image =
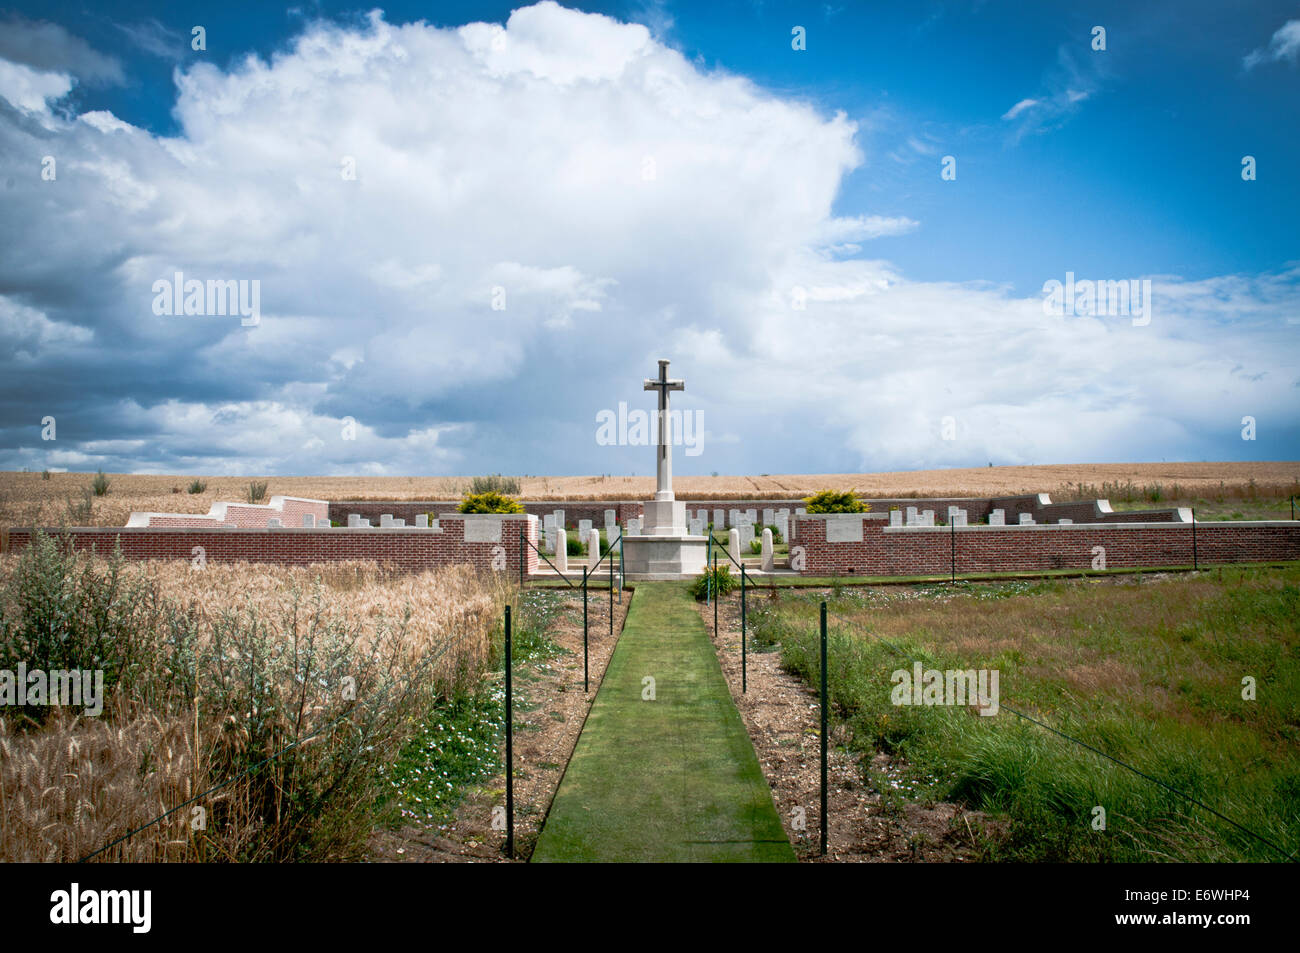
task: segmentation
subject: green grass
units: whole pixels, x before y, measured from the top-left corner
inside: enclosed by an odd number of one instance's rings
[[[793,862],[794,855],[775,810],[771,794],[719,666],[713,647],[685,583],[640,583],[600,690],[550,811],[532,859],[541,862],[592,861],[758,861]],[[646,677],[655,679],[655,700],[642,700]]]
[[[1112,507],[1116,512],[1184,507],[1193,508],[1198,521],[1242,521],[1291,520],[1290,498],[1270,499],[1230,499],[1218,500],[1203,498],[1186,498],[1175,501],[1162,501],[1158,504],[1144,501],[1125,503],[1112,502]],[[1297,507],[1300,516],[1300,500]]]
[[[990,719],[965,708],[893,706],[890,673],[920,660],[926,668],[998,669],[1002,702],[1109,754],[1212,807],[1291,852],[1300,849],[1300,567],[1279,569],[1233,568],[1152,583],[1137,577],[1105,582],[1063,580],[845,590],[831,597],[830,682],[834,711],[858,752],[886,751],[903,759],[915,797],[954,800],[1004,819],[1003,831],[984,837],[986,859],[1114,861],[1278,861],[1279,853],[1186,800],[1006,711]],[[787,592],[749,603],[757,643],[779,645],[786,667],[812,684],[818,678],[818,594]],[[1257,679],[1258,699],[1242,700],[1241,679],[1248,675]],[[1090,826],[1095,805],[1107,809],[1107,831],[1097,832]]]

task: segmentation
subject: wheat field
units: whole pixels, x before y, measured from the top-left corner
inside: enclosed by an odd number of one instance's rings
[[[98,718],[57,710],[39,727],[18,713],[0,717],[0,862],[74,862],[181,804],[182,810],[101,854],[99,860],[143,862],[204,860],[349,859],[366,844],[379,788],[373,765],[385,762],[416,726],[432,701],[474,685],[487,667],[509,589],[501,574],[476,574],[468,565],[403,575],[366,561],[295,568],[216,563],[196,572],[187,560],[124,565],[119,571],[145,584],[128,598],[177,607],[179,613],[144,613],[140,643],[147,654],[132,665],[158,675],[117,683]],[[20,555],[0,557],[0,620],[17,635],[35,591],[20,580]],[[65,593],[81,591],[82,571],[108,572],[108,560],[81,554],[58,567]],[[341,671],[356,675],[355,704],[342,699],[325,685]],[[189,799],[208,790],[199,803],[213,823],[196,831]],[[240,772],[277,750],[290,750],[247,777]],[[174,622],[190,620],[195,641],[178,640]],[[183,673],[204,674],[187,695]],[[337,795],[313,808],[322,788]]]
[[[1178,486],[1184,494],[1239,496],[1250,486],[1257,495],[1281,498],[1300,490],[1300,461],[1179,463],[1071,464],[844,474],[674,476],[674,489],[680,499],[776,499],[802,497],[823,489],[853,490],[866,497],[954,497],[1046,492],[1058,499],[1078,496],[1078,490],[1125,484]],[[69,504],[83,501],[93,475],[86,473],[35,473],[0,472],[0,526],[57,525],[123,526],[132,511],[206,513],[213,502],[246,500],[251,480],[267,481],[267,494],[338,500],[447,500],[459,498],[469,487],[470,477],[336,477],[314,476],[250,477],[215,476],[198,478],[207,485],[202,493],[188,493],[193,476],[111,474],[108,494],[94,499],[89,519],[73,518]],[[654,493],[654,477],[584,476],[520,476],[521,496],[531,500],[647,499]]]

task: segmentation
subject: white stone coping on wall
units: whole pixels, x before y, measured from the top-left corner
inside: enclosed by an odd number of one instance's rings
[[[236,501],[214,502],[211,506],[208,515],[224,519],[228,507],[233,506],[251,509],[258,509],[270,511],[283,511],[285,503],[290,501],[295,502],[321,505],[326,507],[328,512],[329,501],[307,498],[303,498],[279,495],[271,496],[269,503],[263,504],[258,504]]]

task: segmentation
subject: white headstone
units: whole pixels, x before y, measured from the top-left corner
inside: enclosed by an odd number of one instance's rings
[[[568,569],[567,546],[567,532],[562,528],[557,527],[555,531],[556,548],[554,555],[555,557],[554,562],[557,570],[561,573],[567,573]]]
[[[429,528],[429,518],[427,513],[426,513],[416,515],[416,522],[415,524],[417,528]]]
[[[689,520],[689,534],[695,536],[705,535],[706,522],[702,519],[697,517]]]
[[[267,528],[280,528],[282,524],[280,519],[276,518],[268,518],[267,523]]]
[[[933,510],[922,510],[923,525],[930,526],[935,526],[935,514]]]
[[[627,525],[626,536],[637,536],[641,535],[641,518],[628,518]]]
[[[347,518],[347,526],[350,528],[356,528],[360,526],[361,522],[361,517],[357,514],[349,514]]]
[[[740,522],[740,510],[732,508],[728,512],[728,525],[735,526]]]
[[[901,510],[894,509],[889,512],[891,526],[903,526],[903,514]]]
[[[393,518],[391,514],[381,514],[380,521],[380,528],[387,528],[393,526]]]
[[[757,509],[748,509],[744,512],[751,523],[757,523],[758,519],[758,513]]]
[[[302,526],[305,528],[315,528],[315,514],[304,514],[302,518]]]
[[[999,508],[991,510],[989,517],[989,525],[1005,525],[1005,511]]]
[[[762,533],[761,552],[761,564],[763,572],[772,572],[774,568],[773,541],[772,533],[770,528],[764,528]]]
[[[549,514],[545,514],[543,518],[543,527],[548,530],[554,527],[556,523],[555,517],[553,513]]]
[[[579,521],[578,531],[579,529],[580,538],[585,540],[589,534],[593,524],[591,520],[587,519],[583,519]]]
[[[715,508],[713,512],[713,522],[715,530],[721,530],[727,526],[724,510],[720,508]]]
[[[742,562],[744,554],[741,547],[739,530],[733,526],[728,532],[728,550],[730,554],[737,562]]]
[[[564,512],[561,508],[553,511],[552,517],[555,524],[558,528],[564,528],[565,524],[564,520],[565,520]]]
[[[1063,518],[1059,520],[1059,525],[1073,525],[1073,519]]]
[[[1032,515],[1028,513],[1021,513],[1019,516],[1019,525],[1032,525],[1035,523]]]
[[[783,540],[789,542],[789,521],[788,514],[784,512],[778,511],[775,518],[775,524]]]
[[[399,528],[405,528],[405,518],[395,518],[392,522],[392,526]]]
[[[611,509],[606,509],[604,512],[604,522],[607,529],[617,523],[617,515],[615,510]]]
[[[968,525],[968,516],[967,512],[963,510],[960,510],[951,516],[952,525],[956,527],[964,527]]]
[[[607,527],[607,540],[610,546],[612,547],[616,544],[622,533],[621,528],[617,523]]]
[[[601,560],[600,549],[600,539],[599,530],[594,528],[590,528],[587,535],[588,543],[588,566],[591,571],[595,571]]]
[[[371,526],[370,520],[367,518],[359,518],[359,528],[370,528]]]
[[[776,514],[774,508],[764,508],[762,512],[762,522],[764,526],[775,525],[775,518]]]
[[[906,506],[906,521],[907,525],[919,525],[919,512],[917,506]]]

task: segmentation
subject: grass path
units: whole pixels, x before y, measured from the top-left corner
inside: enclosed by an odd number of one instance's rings
[[[773,805],[771,793],[725,681],[709,637],[685,583],[640,583],[601,687],[553,803],[532,859],[536,862],[596,861],[793,862],[794,855]],[[646,677],[654,679],[655,700],[643,700]]]

